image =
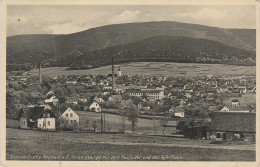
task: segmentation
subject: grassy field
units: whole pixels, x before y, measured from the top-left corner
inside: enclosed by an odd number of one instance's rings
[[[167,160],[190,161],[214,161],[218,160],[225,161],[255,161],[255,156],[254,145],[242,145],[212,146],[211,147],[208,140],[195,140],[156,136],[149,136],[130,134],[126,135],[118,134],[83,133],[69,132],[50,132],[14,129],[7,129],[6,156],[6,160],[83,160],[137,160],[141,161],[146,160]]]
[[[142,74],[146,76],[152,76],[150,75],[157,76],[183,76],[183,75],[187,76],[206,75],[210,74],[217,75],[234,75],[232,76],[241,75],[256,75],[256,66],[237,66],[233,65],[213,64],[207,64],[185,63],[181,63],[159,62],[134,62],[136,63],[119,64],[120,68],[123,74],[130,75]],[[83,74],[102,75],[108,75],[111,71],[111,66],[104,66],[102,67],[93,69],[85,70],[71,70],[67,71],[65,67],[61,68],[60,67],[46,68],[42,68],[42,74],[52,77],[62,75],[79,75]],[[32,75],[38,75],[38,68],[31,71]]]
[[[155,121],[156,131],[157,129],[156,134],[163,134],[163,129],[160,125],[160,121],[158,120],[153,120],[138,118],[138,120],[136,128],[136,133],[147,134],[155,134],[154,129],[154,123]],[[105,116],[105,127],[106,131],[110,131],[117,132],[121,131],[123,123],[122,117],[123,116],[106,113]],[[95,121],[97,122],[97,130],[100,131],[100,113],[90,112],[80,111],[76,111],[80,118],[80,122],[84,127],[87,126],[92,129],[92,122]],[[167,127],[165,130],[165,135],[171,135],[176,132],[177,121],[168,121],[168,125],[174,127]],[[125,122],[125,128],[126,132],[131,133],[131,122],[127,120]],[[89,120],[90,124],[86,125],[87,120]]]
[[[224,105],[225,104],[228,106],[230,106],[233,99],[238,99],[240,104],[240,105],[244,106],[252,104],[255,104],[256,102],[256,94],[254,93],[246,93],[248,94],[243,94],[242,97],[231,97],[224,101]]]

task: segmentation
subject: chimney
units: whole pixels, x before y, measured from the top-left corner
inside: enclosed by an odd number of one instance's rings
[[[114,61],[112,56],[112,90],[113,92],[115,88],[114,77]]]
[[[39,65],[39,82],[41,85],[42,81],[41,68],[41,62]]]

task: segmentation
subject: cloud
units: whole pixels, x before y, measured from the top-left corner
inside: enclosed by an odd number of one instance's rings
[[[208,8],[204,8],[200,10],[199,10],[196,12],[191,12],[176,14],[175,17],[180,18],[186,19],[190,18],[188,19],[199,20],[222,20],[228,17],[228,15],[225,11],[221,10],[216,10]]]
[[[107,22],[110,23],[125,23],[137,21],[141,14],[142,13],[138,10],[130,11],[132,10],[124,10],[123,12],[119,13],[119,14],[114,16],[110,18],[108,18]]]
[[[175,21],[205,25],[226,28],[255,28],[256,20],[255,11],[255,7],[243,6],[104,6],[34,6],[30,5],[26,6],[20,5],[12,5],[8,6],[7,15],[7,36],[22,34],[47,34],[51,33],[58,34],[67,34],[105,25],[136,22],[159,21]]]

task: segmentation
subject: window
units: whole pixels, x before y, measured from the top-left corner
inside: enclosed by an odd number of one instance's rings
[[[41,124],[39,124],[39,127],[41,127]]]
[[[217,133],[217,138],[221,138],[221,134],[219,133]]]
[[[76,120],[74,120],[74,124],[76,124]]]
[[[71,112],[70,117],[73,117],[73,113],[72,114]]]
[[[71,120],[71,124],[73,124],[73,120]]]
[[[46,118],[46,113],[43,113],[43,118]]]
[[[23,121],[23,122],[25,126],[25,121]]]
[[[66,117],[68,117],[68,114],[66,114]]]
[[[47,113],[47,117],[50,118],[50,113]]]
[[[66,120],[67,125],[68,124],[68,120]]]
[[[50,126],[50,121],[48,121],[48,126]]]

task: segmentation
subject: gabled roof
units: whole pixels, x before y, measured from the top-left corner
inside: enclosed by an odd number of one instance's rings
[[[36,120],[41,117],[42,117],[43,112],[46,112],[51,114],[51,117],[55,117],[55,115],[51,109],[50,106],[42,105],[41,106],[27,107],[25,107],[20,110],[19,117],[23,116],[22,115],[23,112],[25,117],[25,118],[29,119]]]
[[[175,107],[174,110],[175,113],[180,113],[185,112],[183,108],[178,106],[179,107]]]
[[[211,130],[220,131],[225,131],[244,132],[256,132],[256,114],[254,113],[239,113],[221,112],[215,112],[212,121],[209,126],[210,131]]]
[[[122,100],[122,96],[120,95],[111,95],[112,98],[116,101],[121,101]]]

